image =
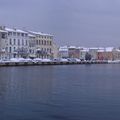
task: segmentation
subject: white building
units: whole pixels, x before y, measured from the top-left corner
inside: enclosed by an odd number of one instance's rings
[[[86,53],[89,53],[89,48],[84,48],[80,50],[80,59],[85,60]]]
[[[62,46],[64,47],[60,47],[59,50],[59,57],[62,58],[69,58],[69,51],[67,46]]]
[[[3,31],[1,27],[0,32],[0,59],[5,59],[6,57],[6,47],[7,37],[7,33],[4,29]]]
[[[7,31],[7,42],[6,46],[7,54],[8,58],[25,57],[26,57],[28,56],[29,44],[28,45],[29,41],[28,33],[22,30],[16,29],[5,28],[5,31]]]

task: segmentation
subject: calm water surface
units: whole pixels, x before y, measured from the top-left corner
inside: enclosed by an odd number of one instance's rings
[[[73,65],[69,66],[47,66],[25,67],[16,67],[0,68],[0,120],[120,120],[120,65]]]

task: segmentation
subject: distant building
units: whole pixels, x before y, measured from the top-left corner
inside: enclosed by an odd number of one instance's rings
[[[97,52],[97,60],[105,60],[105,48],[99,48]]]
[[[92,59],[95,59],[93,60],[97,59],[97,52],[99,48],[89,48],[89,54],[91,55]]]
[[[88,52],[89,54],[89,48],[82,48],[80,51],[80,58],[81,60],[85,60],[85,57]]]
[[[59,50],[59,57],[62,58],[68,58],[69,57],[68,48],[67,46],[62,46],[64,47],[60,47]]]
[[[59,58],[59,50],[58,46],[54,43],[53,44],[53,58]]]
[[[112,47],[107,47],[105,50],[105,60],[113,60],[114,59],[114,55],[113,54],[114,48]]]
[[[113,52],[113,60],[120,60],[120,49],[114,49]]]
[[[69,58],[80,58],[80,49],[79,48],[74,46],[70,46],[69,48],[68,46],[68,50]]]

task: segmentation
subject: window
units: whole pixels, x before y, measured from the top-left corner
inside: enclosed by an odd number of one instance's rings
[[[21,33],[21,36],[24,37],[24,33]]]
[[[20,40],[18,38],[18,47],[20,44]]]
[[[49,41],[47,41],[47,45],[49,45]]]
[[[43,39],[42,41],[42,46],[43,44]]]
[[[50,45],[52,45],[52,42],[50,40]]]
[[[46,45],[46,41],[44,41],[44,45]]]
[[[12,48],[10,46],[9,48],[9,52],[11,53],[12,52]]]
[[[17,33],[17,36],[20,36],[20,33]]]
[[[16,36],[16,32],[13,32],[13,35]]]
[[[22,45],[24,45],[24,40],[22,38]]]
[[[51,47],[50,49],[50,54],[51,52]]]
[[[26,47],[28,44],[27,39],[26,41]]]
[[[39,43],[39,41],[37,39],[36,42],[37,46]]]
[[[2,33],[2,39],[5,39],[6,37],[5,33]]]
[[[16,50],[15,46],[14,48],[14,52]]]
[[[8,32],[8,36],[12,35],[12,32]]]
[[[10,45],[12,45],[12,39],[10,39],[9,42]]]
[[[39,41],[39,46],[40,44],[40,39]]]
[[[25,34],[25,37],[27,37],[27,34]]]
[[[16,45],[16,39],[14,39],[14,45]]]

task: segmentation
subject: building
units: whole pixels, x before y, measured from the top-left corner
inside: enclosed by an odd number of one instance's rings
[[[62,58],[68,58],[69,57],[68,48],[67,46],[63,46],[59,48],[59,57]]]
[[[3,29],[5,28],[0,27],[0,59],[6,59],[6,48],[7,36],[7,32]]]
[[[89,54],[89,48],[83,48],[85,47],[81,48],[80,53],[80,58],[81,60],[85,60],[85,57],[88,52]]]
[[[120,49],[117,49],[117,48],[113,50],[113,60],[120,60]]]
[[[54,52],[53,54],[53,49],[55,46],[53,44],[53,35],[43,33],[39,32],[35,32],[23,30],[18,29],[14,28],[13,29],[2,26],[0,28],[0,58],[4,58],[3,57],[10,59],[11,58],[17,58],[22,57],[26,58],[29,57],[33,58],[37,57],[42,58],[52,58],[56,55],[53,55],[56,54],[54,50]]]
[[[69,46],[71,47],[68,47],[69,58],[78,58],[79,60],[80,56],[80,49],[79,48],[74,46]]]
[[[5,30],[7,33],[7,37],[6,50],[8,58],[12,58],[25,57],[25,58],[28,57],[29,51],[29,40],[28,33],[22,30],[21,30],[14,28],[15,29],[7,28],[5,26]]]
[[[36,44],[36,57],[41,58],[53,58],[53,35],[43,33],[39,32],[28,31],[30,35],[31,34],[35,36]]]
[[[114,55],[113,54],[114,48],[112,47],[107,47],[105,50],[105,60],[113,60],[114,59]]]
[[[97,60],[105,60],[105,48],[99,48],[97,52]]]
[[[37,57],[36,54],[36,36],[31,34],[28,34],[29,40],[29,56],[30,58],[34,58]]]
[[[59,49],[57,45],[53,42],[53,58],[59,58]]]
[[[92,59],[95,60],[97,59],[97,52],[99,48],[89,48],[89,54],[90,54]]]

